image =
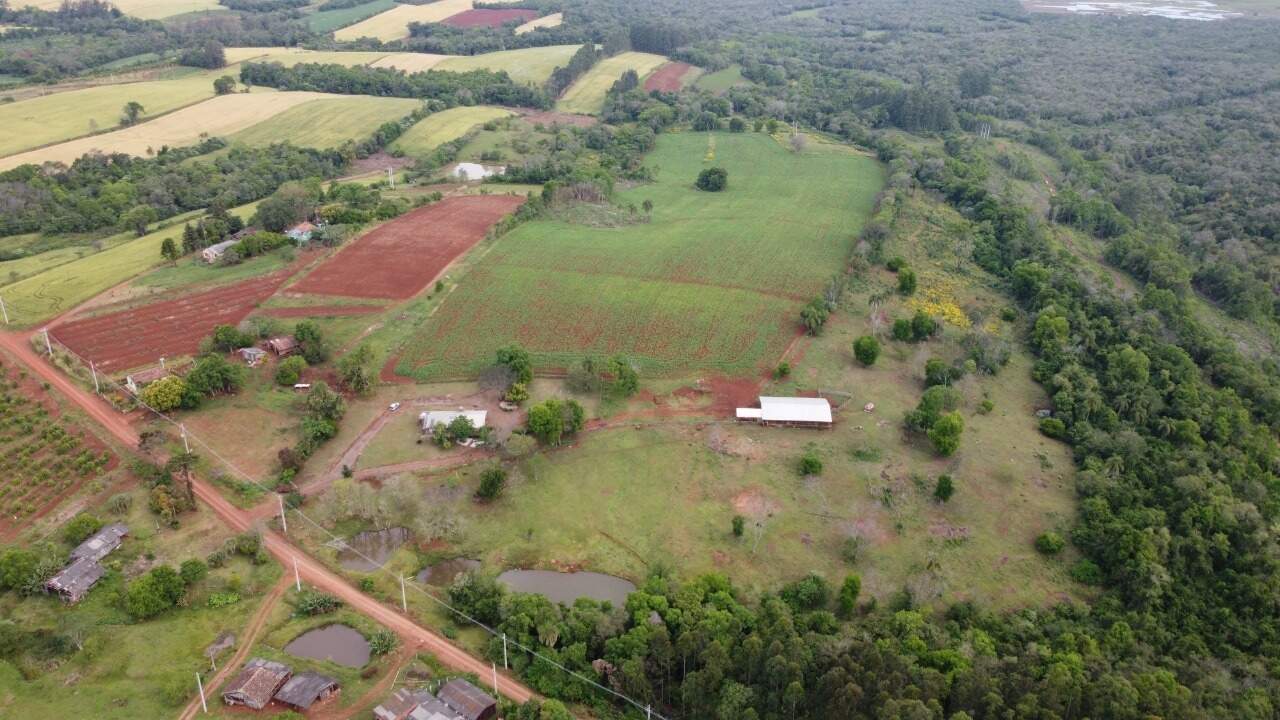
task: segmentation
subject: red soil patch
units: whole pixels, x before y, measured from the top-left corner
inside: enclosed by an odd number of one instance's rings
[[[170,357],[195,353],[201,340],[209,335],[215,326],[222,324],[237,325],[262,301],[273,294],[296,270],[296,264],[276,273],[176,299],[72,321],[51,329],[50,333],[80,356],[95,363],[100,370],[120,371],[156,362],[159,357]]]
[[[465,28],[472,27],[498,27],[508,22],[517,21],[522,23],[538,18],[538,12],[530,9],[471,9],[456,14],[445,19],[440,23],[448,26]]]
[[[507,195],[454,196],[410,212],[381,226],[360,238],[329,259],[291,288],[293,292],[368,298],[406,299],[414,296],[434,280],[459,256],[480,241],[491,226],[522,204],[523,198]]]
[[[523,116],[526,121],[533,124],[541,124],[546,126],[557,125],[568,125],[580,127],[591,127],[598,123],[598,118],[592,116],[549,111],[530,111]]]
[[[298,306],[261,308],[261,314],[278,318],[355,316],[378,313],[385,308],[380,305],[329,305],[327,306]]]
[[[715,415],[733,417],[737,407],[752,407],[757,405],[761,383],[759,379],[747,377],[743,378],[711,377],[708,381],[713,398],[712,409]]]
[[[406,157],[395,157],[384,152],[379,152],[364,158],[358,158],[352,162],[348,177],[361,175],[377,171],[384,171],[389,167],[398,170],[413,165],[413,159]]]
[[[645,80],[644,91],[678,92],[683,86],[683,78],[694,66],[681,62],[668,62],[660,67]]]

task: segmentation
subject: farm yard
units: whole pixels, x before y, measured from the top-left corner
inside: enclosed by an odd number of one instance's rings
[[[643,81],[653,71],[668,60],[664,56],[647,53],[628,51],[602,60],[575,81],[564,93],[556,104],[556,109],[563,112],[587,114],[599,113],[603,106],[606,94],[611,86],[628,70],[634,70]]]
[[[489,362],[495,349],[511,342],[523,343],[544,366],[565,367],[582,356],[624,352],[643,364],[647,372],[670,373],[708,368],[737,374],[754,372],[775,361],[797,332],[799,307],[819,293],[829,277],[840,269],[884,179],[875,160],[840,147],[813,143],[801,154],[785,150],[779,141],[764,134],[683,133],[663,135],[646,163],[658,169],[657,181],[619,192],[621,206],[653,201],[652,220],[621,221],[617,227],[597,227],[554,218],[525,223],[500,239],[404,348],[395,372],[421,380],[472,374]],[[696,191],[691,184],[710,152],[729,175],[729,189],[716,195]]]
[[[412,99],[369,97],[331,97],[313,100],[293,106],[263,121],[228,136],[229,142],[257,146],[265,146],[285,140],[298,146],[322,149],[337,147],[348,141],[360,140],[369,136],[383,123],[398,120],[420,106],[420,102]]]
[[[196,144],[203,135],[224,136],[252,126],[296,106],[320,99],[341,97],[320,93],[302,91],[298,92],[269,92],[218,96],[148,121],[108,133],[77,139],[0,159],[0,171],[28,163],[59,162],[69,164],[82,155],[95,151],[143,156],[164,146],[178,147]]]
[[[513,111],[503,108],[488,106],[472,106],[470,107],[456,107],[432,114],[421,120],[403,134],[392,144],[391,148],[410,156],[421,156],[429,153],[441,145],[461,137],[478,125],[512,115]]]
[[[413,211],[380,226],[349,245],[290,287],[290,292],[368,298],[407,299],[419,293],[456,258],[481,240],[492,225],[519,207],[524,198],[508,195],[477,195],[448,198]]]
[[[541,28],[551,28],[560,26],[563,22],[563,12],[557,12],[542,17],[531,20],[517,27],[514,32],[518,35],[525,34]]]
[[[296,265],[283,271],[212,290],[182,295],[169,300],[74,320],[52,326],[49,334],[85,359],[93,361],[99,369],[113,372],[126,370],[155,362],[160,357],[172,357],[195,354],[201,340],[208,336],[215,326],[222,324],[237,325],[261,302],[277,290],[296,271]]]
[[[661,66],[644,81],[644,91],[649,92],[655,91],[668,92],[677,92],[694,80],[701,74],[701,70],[691,65],[681,62],[670,62]]]

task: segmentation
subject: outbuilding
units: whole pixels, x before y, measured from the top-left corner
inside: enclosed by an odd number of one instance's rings
[[[308,221],[304,221],[285,230],[285,235],[297,244],[301,245],[309,242],[314,232],[317,228],[315,225]]]
[[[300,351],[300,346],[296,339],[290,336],[279,336],[271,339],[267,341],[268,348],[279,357],[285,357]]]
[[[483,427],[487,419],[487,411],[481,410],[460,410],[458,411],[427,411],[420,413],[419,418],[422,432],[430,433],[438,425],[448,425],[460,417],[467,417],[475,428]]]
[[[256,367],[266,357],[266,351],[257,347],[247,347],[241,348],[237,351],[245,362],[251,367]]]
[[[257,710],[265,708],[276,694],[292,675],[291,669],[284,664],[255,657],[247,663],[242,670],[226,687],[222,693],[223,702],[228,705],[242,705]]]
[[[489,720],[496,715],[497,703],[494,698],[464,679],[453,679],[440,688],[436,694],[439,700],[449,706],[464,720]]]
[[[65,603],[78,603],[104,574],[105,570],[96,560],[84,558],[75,560],[45,582],[46,591],[58,594]]]
[[[321,701],[339,692],[339,685],[336,679],[314,672],[303,672],[291,677],[274,695],[275,700],[300,711],[305,711],[317,702]]]
[[[737,408],[736,415],[737,420],[754,422],[764,425],[772,425],[796,427],[830,428],[833,422],[830,402],[823,398],[760,396],[758,408],[748,407]]]
[[[227,251],[239,242],[237,239],[228,239],[205,248],[201,250],[201,257],[206,263],[211,264],[215,263],[225,255]]]

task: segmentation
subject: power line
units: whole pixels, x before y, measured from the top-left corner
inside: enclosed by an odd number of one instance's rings
[[[406,585],[455,615],[484,630],[494,637],[501,637],[507,643],[579,680],[607,693],[646,713],[646,717],[668,720],[665,716],[653,711],[651,705],[644,705],[628,696],[568,668],[556,660],[505,636],[504,634],[453,606],[416,582]],[[123,392],[148,411],[181,431],[184,437],[193,441],[235,474],[268,494],[279,493],[259,482],[223,456],[197,435],[189,431],[179,422],[144,402],[141,397],[108,376],[104,382]],[[318,530],[385,574],[399,581],[403,579],[346,542],[298,508],[292,508],[293,512]],[[85,365],[91,363],[45,330],[46,344],[51,339],[58,342],[59,347]]]

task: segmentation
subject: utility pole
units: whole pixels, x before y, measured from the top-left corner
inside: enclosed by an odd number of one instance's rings
[[[89,362],[95,388],[95,394],[100,394],[100,389],[99,384],[96,373],[96,369],[93,360]]]
[[[279,503],[280,519],[281,521],[283,533],[287,535],[287,521],[285,513],[285,508],[283,502],[283,497],[277,492],[277,496]]]
[[[493,676],[493,683],[494,695],[499,697],[498,686],[498,675],[496,669],[496,664],[491,664]]]
[[[387,177],[390,189],[394,190],[395,187],[394,182],[393,168],[389,166],[387,169]]]
[[[300,578],[296,556],[293,556],[293,566],[295,574],[295,584],[297,592],[301,592]]]
[[[0,313],[3,313],[3,318],[6,325],[10,323],[9,317],[7,313],[7,309],[1,296],[0,298]]]
[[[182,438],[184,445],[184,449],[187,454],[189,454],[190,450],[186,432],[185,431],[185,425],[180,423],[180,430]]]
[[[50,339],[47,327],[42,329],[42,330],[46,344],[46,348],[49,356],[52,357],[53,353]]]
[[[503,646],[504,670],[509,670],[508,657],[507,640],[507,636],[504,632],[502,636]]]
[[[407,614],[407,599],[405,589],[405,581],[403,576],[399,576],[402,599],[402,607],[403,611]]]
[[[200,672],[195,672],[202,705],[204,713],[208,714],[207,704],[200,675]]]

